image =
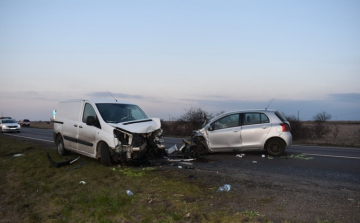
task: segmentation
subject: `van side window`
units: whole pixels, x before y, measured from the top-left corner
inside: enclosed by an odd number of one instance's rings
[[[97,116],[96,113],[94,109],[91,104],[86,103],[84,109],[83,117],[82,118],[82,122],[86,123],[87,118],[88,116],[92,116],[96,119],[94,120],[97,120]]]

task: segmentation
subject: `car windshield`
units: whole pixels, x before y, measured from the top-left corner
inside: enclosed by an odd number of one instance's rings
[[[14,120],[3,120],[2,123],[16,123],[16,121]]]
[[[128,104],[106,103],[98,103],[96,105],[104,121],[108,123],[117,123],[130,121],[144,119],[148,118],[148,116],[143,112],[141,108],[136,105]]]

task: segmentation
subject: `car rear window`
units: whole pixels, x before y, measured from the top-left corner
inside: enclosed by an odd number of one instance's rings
[[[282,114],[278,111],[276,111],[275,114],[282,122],[286,122],[287,121],[284,115]]]

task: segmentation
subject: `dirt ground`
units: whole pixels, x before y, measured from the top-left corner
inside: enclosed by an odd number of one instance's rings
[[[263,175],[245,173],[241,171],[235,171],[224,168],[219,168],[217,172],[210,162],[199,165],[195,164],[188,166],[195,169],[177,168],[177,165],[163,167],[171,170],[171,175],[185,175],[195,183],[201,185],[206,190],[215,190],[214,185],[230,184],[232,189],[228,192],[223,192],[222,196],[216,196],[212,201],[215,209],[219,209],[230,210],[235,213],[242,213],[248,211],[252,211],[259,214],[258,222],[359,222],[360,216],[360,185],[335,185],[328,181],[314,180],[298,177],[293,177],[286,175],[273,175],[269,176]],[[227,155],[208,155],[203,157],[211,159],[215,163],[232,162],[231,158],[234,154]],[[181,165],[186,166],[183,162]]]

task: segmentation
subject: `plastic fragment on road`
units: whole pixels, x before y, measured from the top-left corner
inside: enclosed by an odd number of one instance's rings
[[[224,184],[223,186],[219,187],[217,191],[215,192],[221,192],[225,191],[226,192],[230,191],[231,187],[231,185],[229,184]]]
[[[236,157],[238,157],[242,158],[243,156],[241,154],[237,154]]]
[[[256,161],[252,161],[252,163],[256,164],[258,162]]]
[[[273,157],[269,155],[268,154],[268,159],[273,159]]]
[[[300,154],[295,156],[293,155],[289,156],[290,158],[294,158],[308,160],[315,159],[312,157],[306,157],[305,158],[306,154]]]
[[[84,181],[80,181],[79,184],[85,185],[87,183]]]
[[[127,195],[129,196],[133,196],[134,195],[132,191],[130,190],[126,190]]]
[[[13,155],[13,157],[19,157],[25,155],[23,154],[17,154]]]

